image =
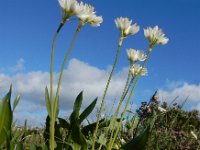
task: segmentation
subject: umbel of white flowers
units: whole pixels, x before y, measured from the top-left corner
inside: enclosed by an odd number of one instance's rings
[[[96,16],[96,11],[95,13],[94,8],[93,6],[88,4],[83,4],[85,3],[81,2],[80,3],[75,0],[58,0],[61,7],[63,13],[63,17],[64,21],[67,21],[68,18],[72,16],[77,16],[80,21],[84,24],[88,23],[95,27],[101,26],[100,25],[103,21],[103,20],[102,16]]]
[[[170,40],[166,37],[165,36],[165,35],[162,30],[161,28],[160,30],[158,26],[153,27],[155,28],[147,27],[148,28],[144,29],[144,33],[145,37],[149,40],[151,47],[151,48],[155,45],[158,44],[163,45],[168,44],[166,43]],[[149,49],[151,50],[153,49]]]
[[[121,32],[122,36],[125,37],[129,35],[133,35],[137,33],[138,32],[140,28],[136,23],[134,24],[132,24],[132,20],[128,20],[130,19],[126,17],[125,18],[121,17],[116,19],[115,18],[115,23],[117,27]]]
[[[143,76],[147,75],[148,71],[147,73],[147,68],[144,68],[138,64],[135,64],[131,65],[130,69],[129,69],[133,77],[135,77],[139,75]]]
[[[127,50],[127,55],[128,59],[130,62],[132,64],[138,61],[144,61],[147,57],[147,55],[145,55],[144,51],[138,50],[136,50],[132,48],[131,48]]]

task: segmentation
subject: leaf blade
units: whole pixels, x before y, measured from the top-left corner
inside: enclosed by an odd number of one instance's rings
[[[79,123],[81,123],[84,119],[88,117],[88,116],[93,110],[96,104],[97,100],[97,97],[87,108],[83,111],[79,117]]]

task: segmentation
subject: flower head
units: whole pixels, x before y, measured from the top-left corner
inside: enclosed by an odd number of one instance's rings
[[[130,48],[132,49],[127,50],[127,54],[128,58],[129,59],[131,63],[135,63],[137,61],[143,61],[147,58],[147,54],[146,56],[145,53],[143,51],[137,50]]]
[[[138,75],[142,75],[143,76],[147,75],[148,71],[147,73],[147,68],[144,68],[142,67],[138,64],[134,64],[129,68],[131,69],[129,69],[133,77],[137,76]]]
[[[132,20],[130,20],[127,18],[119,17],[121,18],[117,18],[115,21],[115,23],[118,29],[121,30],[122,35],[125,37],[128,35],[132,35],[136,34],[139,30],[140,28],[136,23],[132,25],[131,22],[132,24]]]
[[[163,29],[159,29],[158,26],[153,27],[155,28],[148,27],[145,29],[144,30],[144,34],[147,39],[148,39],[152,46],[154,46],[156,44],[164,45],[168,43],[167,42],[170,40],[166,37],[165,36],[165,35],[162,30]]]
[[[167,110],[161,107],[158,107],[158,111],[164,113],[167,111]]]
[[[99,24],[103,22],[103,20],[102,16],[96,16],[96,12],[94,12],[94,8],[93,6],[88,4],[83,4],[85,3],[81,2],[78,5],[77,12],[76,14],[80,21],[82,21],[84,24],[87,23],[91,24],[92,26],[97,27],[101,25]]]
[[[77,13],[76,10],[77,12],[78,2],[75,0],[58,0],[63,12],[65,18],[67,15],[69,17],[75,15]]]

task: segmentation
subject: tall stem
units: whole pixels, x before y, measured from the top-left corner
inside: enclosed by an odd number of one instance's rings
[[[61,67],[61,71],[59,76],[57,88],[56,95],[54,103],[54,117],[56,118],[58,106],[59,99],[59,95],[61,83],[62,79],[65,66],[67,60],[70,53],[71,52],[75,42],[78,34],[82,26],[82,24],[80,23],[77,28],[71,43],[67,51]]]
[[[113,124],[114,125],[115,124],[119,110],[122,103],[125,97],[127,92],[129,89],[131,82],[129,82],[130,78],[130,70],[128,74],[128,75],[124,88],[123,92],[120,99],[119,103],[115,112],[113,116],[112,118],[111,116],[111,120],[109,125],[104,136],[105,137],[106,137],[109,131]],[[99,149],[100,150],[102,146],[103,143],[101,143]],[[113,129],[110,137],[112,138],[112,135],[114,130]]]
[[[131,93],[130,93],[124,109],[121,117],[120,121],[119,125],[120,124],[117,128],[116,133],[115,131],[114,137],[110,146],[110,149],[114,143],[115,140],[118,134],[120,127],[121,129],[122,121],[123,119],[127,109],[128,105],[130,102],[135,89],[139,80],[141,75],[139,74],[137,77],[135,82],[132,88]],[[152,48],[153,47],[149,46],[147,57],[142,66],[142,68],[144,68],[150,55]]]
[[[50,149],[53,150],[54,150],[55,145],[54,144],[54,135],[55,131],[54,128],[54,124],[55,120],[53,116],[53,78],[54,62],[54,55],[56,40],[59,33],[59,32],[63,26],[64,24],[64,22],[62,21],[59,26],[55,34],[54,35],[53,41],[52,44],[51,61],[50,70],[50,95],[51,109],[50,113],[52,114],[49,114],[51,119],[50,120],[50,144],[49,142],[50,146]]]
[[[92,150],[96,149],[95,148],[96,135],[98,130],[99,123],[102,111],[105,103],[105,99],[108,89],[109,85],[113,75],[115,69],[118,61],[118,56],[119,58],[120,51],[124,38],[121,34],[118,44],[118,47],[116,55],[112,69],[107,82],[106,87],[104,91],[104,92],[101,104],[99,113],[98,114],[97,122],[95,130],[93,136],[93,141]]]
[[[133,82],[135,78],[132,78],[131,81],[126,83],[127,85],[126,84],[126,89],[124,89],[123,93],[120,99],[120,101],[116,110],[113,118],[111,119],[114,120],[110,122],[114,122],[111,124],[115,124],[117,119],[117,117],[119,113],[120,108],[122,104],[122,103],[124,100]],[[110,140],[108,146],[109,148],[112,143],[113,137],[113,136],[115,129],[114,130],[113,128],[110,136]],[[130,74],[131,74],[129,70],[129,78],[128,76],[129,79],[126,80],[129,81],[130,78]],[[120,124],[117,125],[120,126]]]

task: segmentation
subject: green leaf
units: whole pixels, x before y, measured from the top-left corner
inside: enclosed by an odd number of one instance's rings
[[[95,123],[92,123],[83,127],[81,131],[86,137],[87,135],[88,137],[89,133],[93,134],[96,127],[97,122],[93,122]],[[101,119],[99,122],[99,129],[106,127],[108,127],[108,126],[110,122],[110,121],[105,119]]]
[[[10,133],[11,129],[12,119],[13,115],[12,117],[12,112],[10,103],[11,93],[12,86],[11,86],[9,91],[5,97],[3,97],[3,98],[0,102],[0,148],[5,141],[6,140],[10,138],[9,136],[11,136],[6,134],[9,133]]]
[[[97,100],[97,97],[87,108],[83,111],[79,117],[79,123],[81,123],[84,119],[88,117],[88,116],[93,110],[96,104]]]
[[[76,116],[79,116],[80,109],[82,104],[83,96],[83,91],[81,91],[77,97],[74,104],[73,111],[75,112]]]
[[[72,131],[71,134],[71,139],[76,143],[80,145],[81,145],[83,150],[88,150],[87,142],[86,141],[85,137],[82,133],[79,126],[77,125],[73,125]]]
[[[70,130],[70,123],[68,122],[66,122],[68,121],[62,118],[58,118],[59,123],[60,127]]]
[[[49,116],[51,116],[51,104],[49,96],[48,88],[46,86],[45,91],[45,96],[46,108]]]
[[[133,139],[129,142],[122,146],[121,149],[126,150],[145,150],[146,145],[147,145],[149,134],[150,126],[149,126],[141,133],[135,138]]]
[[[15,109],[19,102],[20,98],[20,96],[17,96],[14,101],[13,106],[13,113]]]
[[[70,124],[73,125],[78,124],[79,114],[82,103],[83,97],[83,92],[80,92],[76,99],[74,103],[73,111],[71,115],[70,116]]]

